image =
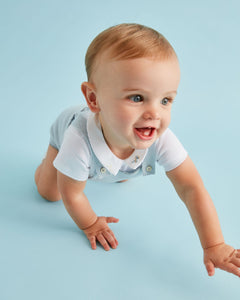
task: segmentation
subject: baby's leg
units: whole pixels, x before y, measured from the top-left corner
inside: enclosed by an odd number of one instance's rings
[[[35,173],[35,180],[39,194],[44,198],[49,201],[57,201],[61,199],[61,196],[58,190],[57,183],[57,170],[53,167],[53,162],[58,152],[55,148],[50,145],[49,146],[47,152],[46,158],[44,159],[37,169]]]

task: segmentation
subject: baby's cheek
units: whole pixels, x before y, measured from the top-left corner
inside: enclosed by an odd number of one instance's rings
[[[161,122],[163,127],[166,128],[169,126],[171,120],[171,116],[169,112],[168,114],[166,114],[162,120],[162,122]]]
[[[132,123],[132,119],[131,116],[126,115],[128,114],[121,113],[117,113],[117,115],[115,115],[115,119],[114,117],[116,123],[118,123],[118,125],[122,128],[126,127],[126,126],[131,124]]]

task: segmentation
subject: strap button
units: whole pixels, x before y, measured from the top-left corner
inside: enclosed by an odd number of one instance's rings
[[[100,170],[101,173],[104,174],[106,173],[106,168],[102,167]]]
[[[152,165],[151,167],[150,165],[146,167],[146,170],[147,172],[151,172],[152,170]]]

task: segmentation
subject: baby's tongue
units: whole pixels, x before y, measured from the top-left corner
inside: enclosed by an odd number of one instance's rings
[[[151,133],[151,128],[137,128],[137,131],[140,132],[141,135],[145,136],[149,136]]]

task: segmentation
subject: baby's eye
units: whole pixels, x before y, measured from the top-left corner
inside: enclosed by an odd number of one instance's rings
[[[165,98],[161,100],[161,102],[163,105],[167,105],[170,101],[170,99],[166,98]]]
[[[129,99],[136,103],[141,102],[143,101],[143,97],[140,95],[132,95],[134,96],[130,96]]]

